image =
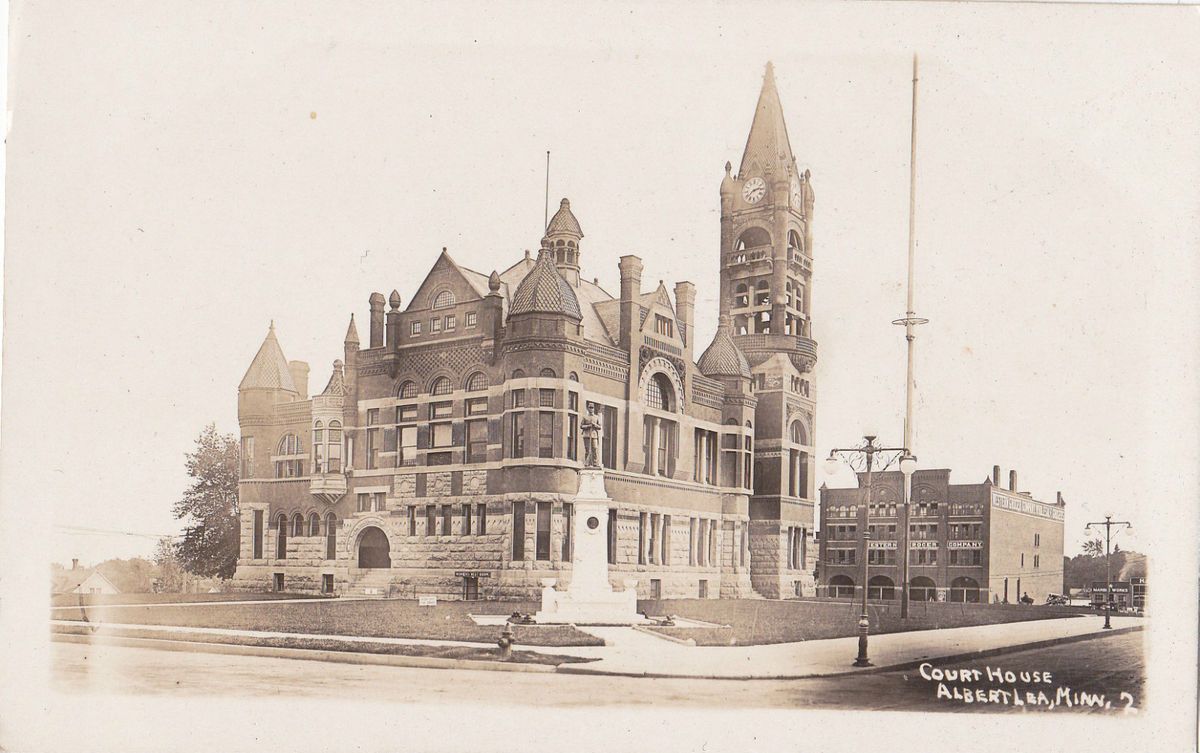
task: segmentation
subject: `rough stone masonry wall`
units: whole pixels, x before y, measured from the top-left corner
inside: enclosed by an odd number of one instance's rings
[[[767,598],[776,599],[784,597],[782,573],[786,562],[785,542],[781,544],[781,527],[779,521],[750,520],[751,581],[754,591]]]

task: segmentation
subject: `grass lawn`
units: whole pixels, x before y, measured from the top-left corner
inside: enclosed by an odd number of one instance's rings
[[[494,643],[500,635],[501,626],[476,626],[468,614],[509,614],[515,611],[526,613],[537,611],[537,604],[513,602],[442,602],[432,607],[422,607],[412,600],[332,600],[319,602],[281,602],[270,604],[215,603],[201,606],[143,605],[126,607],[94,606],[71,610],[55,610],[53,618],[67,620],[87,620],[109,623],[168,625],[319,634],[450,640]],[[517,645],[562,646],[603,645],[603,641],[569,626],[529,626],[513,625]]]
[[[51,607],[77,606],[81,603],[88,606],[110,604],[161,604],[185,602],[218,602],[268,600],[283,600],[301,598],[317,598],[309,595],[268,592],[264,593],[234,592],[226,593],[135,593],[125,594],[55,594],[51,596]]]
[[[323,638],[270,638],[218,635],[203,633],[165,633],[149,630],[105,628],[104,635],[111,636],[194,642],[333,651],[468,660],[484,660],[553,665],[593,661],[589,659],[565,655],[545,654],[528,651],[514,650],[509,660],[502,660],[499,648],[481,648],[465,646],[435,646],[365,643]],[[89,627],[81,626],[55,626],[52,632],[80,635],[93,635]]]
[[[698,645],[754,645],[852,636],[857,634],[857,623],[861,613],[861,604],[844,601],[816,600],[687,600],[638,601],[639,609],[652,616],[675,615],[727,626],[719,628],[651,628],[673,637],[693,638]],[[890,604],[872,603],[869,607],[871,634],[993,624],[1031,620],[1077,617],[1079,610],[1058,607],[982,604],[961,604],[914,602],[910,607],[909,620],[901,622],[899,615],[900,605],[896,602]]]

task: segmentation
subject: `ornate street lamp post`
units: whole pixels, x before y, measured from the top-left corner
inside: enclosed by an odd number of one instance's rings
[[[1105,552],[1106,574],[1106,587],[1105,622],[1102,629],[1112,629],[1110,618],[1113,607],[1113,598],[1110,563],[1111,530],[1113,526],[1123,526],[1127,529],[1132,529],[1132,524],[1127,521],[1113,521],[1111,516],[1105,516],[1105,522],[1090,522],[1085,527],[1085,531],[1090,531],[1094,525],[1098,528],[1103,526],[1105,530],[1106,547]]]
[[[872,502],[873,472],[876,464],[875,455],[883,455],[879,470],[884,472],[895,460],[900,459],[900,467],[906,486],[909,477],[916,467],[916,459],[904,448],[885,448],[875,444],[876,435],[866,433],[864,446],[854,448],[832,448],[824,466],[827,475],[834,475],[840,466],[839,457],[853,468],[855,459],[862,458],[865,464],[865,496],[866,519],[869,523]],[[870,534],[869,525],[863,525],[863,543],[862,610],[858,626],[859,631],[858,654],[853,666],[862,667],[871,666],[868,656],[869,615],[868,600]],[[902,593],[907,595],[907,532],[905,532],[905,541]]]

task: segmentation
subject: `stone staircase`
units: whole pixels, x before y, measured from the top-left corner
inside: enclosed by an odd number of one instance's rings
[[[349,596],[382,599],[389,597],[389,589],[392,577],[392,573],[390,569],[383,568],[373,569],[354,569],[350,571],[351,583],[345,594]]]

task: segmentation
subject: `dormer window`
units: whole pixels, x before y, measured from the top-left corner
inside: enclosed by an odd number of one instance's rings
[[[456,299],[454,293],[449,290],[444,290],[439,292],[434,299],[433,306],[434,309],[438,309],[450,307],[456,305]]]

